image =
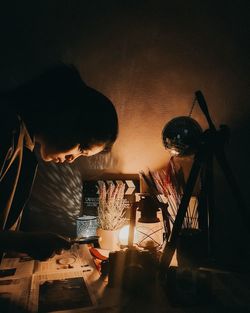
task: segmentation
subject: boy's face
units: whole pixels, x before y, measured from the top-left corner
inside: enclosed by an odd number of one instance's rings
[[[70,149],[66,151],[59,151],[47,144],[42,141],[39,141],[40,145],[40,154],[43,160],[47,162],[51,161],[55,163],[65,163],[63,162],[71,163],[77,158],[81,156],[88,156],[86,157],[92,156],[101,152],[104,148],[104,144],[97,144],[93,146],[90,148],[83,150],[80,149],[80,145],[79,144]]]

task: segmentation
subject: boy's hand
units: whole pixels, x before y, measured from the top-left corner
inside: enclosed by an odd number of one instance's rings
[[[54,233],[40,232],[17,232],[7,231],[9,232],[4,232],[0,235],[4,235],[4,249],[6,252],[11,251],[19,252],[28,254],[28,255],[37,260],[45,260],[51,257],[55,254],[60,254],[64,249],[67,250],[71,248],[71,244],[69,239]]]

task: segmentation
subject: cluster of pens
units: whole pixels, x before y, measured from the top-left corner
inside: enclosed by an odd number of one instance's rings
[[[126,214],[125,207],[124,198],[125,184],[118,181],[116,185],[112,182],[106,186],[105,182],[99,180],[98,184],[99,200],[98,213],[98,217],[99,227],[106,230],[115,230],[119,228],[124,224],[125,220],[125,212]]]
[[[173,224],[180,204],[181,202],[185,187],[185,180],[183,171],[182,167],[177,168],[177,167],[172,156],[169,162],[168,166],[166,168],[151,172],[150,170],[146,176],[144,172],[140,172],[140,173],[149,186],[151,190],[153,190],[154,194],[158,193],[157,199],[161,202],[166,202],[168,206],[167,207],[167,213],[169,221]],[[198,202],[196,197],[191,197],[187,212],[183,222],[183,228],[198,228],[198,221],[197,206]]]

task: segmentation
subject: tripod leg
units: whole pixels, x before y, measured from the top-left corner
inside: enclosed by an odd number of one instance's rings
[[[198,225],[199,229],[203,230],[203,231],[207,232],[208,228],[207,209],[207,176],[206,178],[207,172],[207,167],[205,166],[203,166],[200,173],[200,191],[198,197],[198,205],[197,209],[198,213]]]
[[[201,170],[200,177],[200,181],[201,185],[200,192],[198,198],[198,205],[197,209],[198,213],[198,227],[202,232],[204,237],[205,245],[203,246],[204,250],[202,254],[207,256],[209,249],[209,234],[208,213],[208,209],[209,211],[208,204],[208,166],[207,161],[202,168]]]
[[[206,175],[207,193],[207,217],[208,225],[207,240],[208,256],[211,257],[214,251],[215,237],[215,233],[214,228],[215,220],[214,216],[215,208],[214,185],[214,181],[213,162],[213,155],[211,155],[207,161]]]
[[[204,161],[204,166],[202,166],[200,173],[200,184],[201,182],[200,192],[198,198],[198,205],[197,209],[198,213],[198,224],[199,228],[202,232],[202,236],[204,243],[202,246],[202,251],[199,252],[204,259],[212,256],[213,251],[214,235],[214,216],[215,208],[213,178],[213,154],[208,151],[206,155],[206,159]]]
[[[172,231],[169,242],[168,242],[163,251],[161,262],[161,268],[163,271],[167,269],[171,262],[173,256],[176,249],[178,237],[181,230],[183,224],[184,218],[186,214],[190,199],[191,196],[200,171],[201,165],[201,152],[195,158],[193,165],[191,169],[182,199],[173,225]]]

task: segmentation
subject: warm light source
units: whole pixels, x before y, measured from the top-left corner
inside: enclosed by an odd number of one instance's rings
[[[137,213],[137,221],[136,225],[137,237],[137,243],[138,247],[145,249],[153,249],[151,248],[158,249],[162,247],[163,241],[163,228],[162,217],[160,220],[160,211],[158,207],[158,203],[154,197],[148,193],[142,193],[138,196],[140,196],[139,207]]]
[[[158,207],[158,202],[153,196],[148,193],[138,193],[137,196],[140,200],[136,202],[134,208],[130,209],[132,213],[130,217],[130,225],[126,225],[121,228],[118,235],[120,246],[136,246],[142,249],[158,249],[162,247],[163,241],[163,223],[161,211]],[[130,233],[131,231],[133,236],[129,240]]]
[[[159,219],[159,222],[153,223],[143,223],[137,222],[136,228],[137,232],[137,246],[145,249],[150,249],[155,248],[157,249],[161,248],[163,241],[163,229],[162,224]]]
[[[129,225],[126,225],[122,227],[119,232],[119,241],[120,245],[128,245],[129,228]]]
[[[119,241],[120,245],[126,246],[128,245],[129,229],[129,225],[126,225],[122,227],[119,232]],[[134,239],[133,243],[136,244],[137,242],[137,231],[135,228],[134,233]]]

